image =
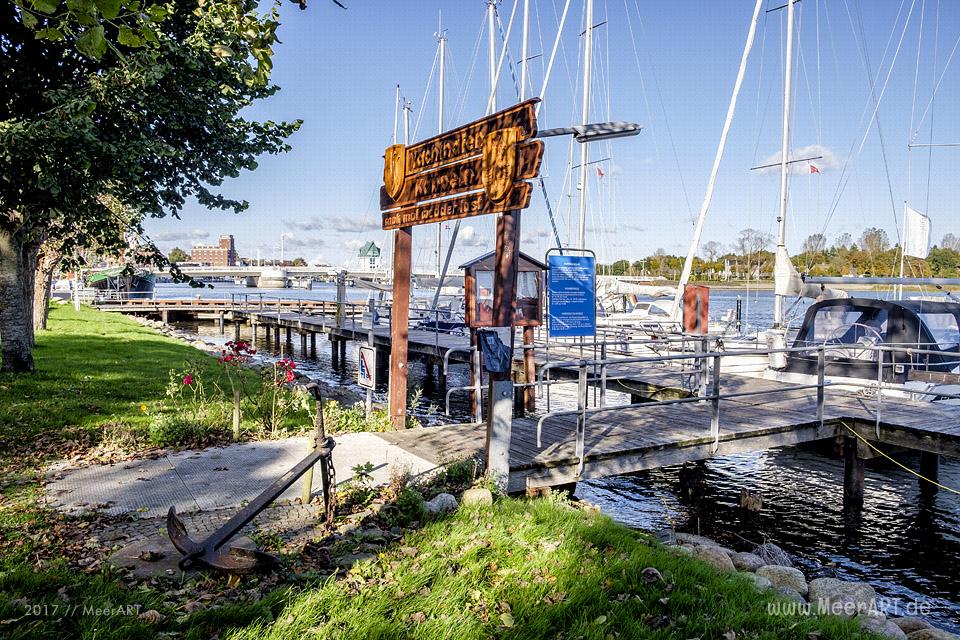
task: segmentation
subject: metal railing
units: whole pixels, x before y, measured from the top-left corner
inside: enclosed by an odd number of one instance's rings
[[[549,420],[572,416],[576,418],[575,445],[578,477],[582,475],[586,458],[585,445],[588,417],[625,408],[621,405],[607,406],[601,401],[600,406],[589,407],[588,390],[591,385],[605,387],[610,380],[618,378],[609,374],[610,368],[626,365],[649,365],[669,369],[671,364],[695,360],[695,369],[710,383],[700,382],[691,396],[630,405],[631,409],[643,410],[670,405],[709,402],[711,419],[710,426],[713,453],[719,449],[721,408],[722,401],[747,397],[804,390],[816,390],[816,423],[823,425],[827,388],[875,390],[877,399],[875,416],[879,436],[883,395],[893,392],[913,398],[960,399],[960,395],[932,389],[920,389],[885,380],[884,367],[912,366],[895,360],[894,354],[960,357],[957,351],[908,347],[852,345],[820,345],[773,349],[718,351],[706,348],[710,337],[703,337],[703,351],[664,355],[551,362],[543,366],[537,375],[539,385],[549,381],[549,370],[560,368],[577,368],[577,409],[548,412],[537,420],[537,446],[543,448],[543,425]],[[724,393],[721,388],[723,359],[754,355],[797,354],[807,355],[816,354],[815,382],[803,384],[781,384],[774,388]],[[877,351],[878,375],[875,381],[859,381],[855,379],[829,380],[826,375],[827,352],[845,348]],[[645,371],[644,375],[657,375],[656,371]],[[884,357],[885,353],[892,354],[888,362]],[[590,373],[599,368],[599,374]]]

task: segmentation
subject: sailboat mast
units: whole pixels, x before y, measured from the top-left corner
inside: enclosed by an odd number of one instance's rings
[[[487,0],[488,34],[488,47],[490,88],[492,93],[491,104],[492,108],[488,109],[489,113],[496,111],[496,87],[497,83],[496,70],[496,49],[495,26],[496,0]]]
[[[695,227],[693,240],[689,248],[675,296],[672,309],[672,315],[675,320],[680,320],[680,313],[683,291],[690,277],[693,261],[698,250],[706,216],[710,206],[729,131],[735,114],[738,97],[742,86],[750,53],[753,45],[760,12],[764,0],[757,0],[734,87],[708,183],[706,192]]]
[[[530,0],[524,0],[523,17],[523,24],[522,28],[520,70],[521,75],[520,86],[520,101],[526,99],[527,76],[528,38],[529,24],[529,4]]]
[[[778,230],[777,253],[782,255],[785,250],[786,224],[788,201],[788,189],[790,118],[794,29],[795,0],[788,0],[787,13],[787,35],[784,86],[781,155],[780,170],[780,207],[777,221],[779,226]],[[775,294],[774,328],[783,328],[785,323],[785,300],[783,295]]]
[[[589,124],[590,93],[592,72],[593,21],[593,0],[586,0],[585,19],[584,66],[582,115],[582,125]],[[578,231],[578,248],[585,249],[585,228],[587,185],[588,143],[584,142],[581,146],[580,163],[580,181]]]
[[[444,132],[444,108],[445,86],[445,57],[446,37],[441,24],[437,35],[439,48],[439,75],[438,98],[438,134]],[[442,276],[441,267],[442,222],[436,223],[436,244],[435,267],[436,275],[439,279]]]

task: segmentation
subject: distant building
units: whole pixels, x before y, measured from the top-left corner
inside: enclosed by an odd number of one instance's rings
[[[191,261],[216,267],[238,266],[238,255],[235,248],[234,237],[231,235],[221,235],[217,245],[196,245],[192,248],[191,255]]]
[[[372,241],[368,241],[360,248],[358,258],[358,269],[363,270],[376,271],[380,269],[381,259],[381,249]]]

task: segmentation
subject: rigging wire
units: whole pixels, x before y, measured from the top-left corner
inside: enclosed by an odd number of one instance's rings
[[[439,45],[436,50],[433,62],[424,91],[423,97],[420,104],[417,118],[411,137],[411,142],[418,139],[418,133],[421,123],[423,115],[425,112],[424,106],[426,103],[427,96],[432,85],[437,67],[439,56]]]
[[[681,186],[681,190],[683,194],[687,209],[688,216],[693,219],[692,209],[688,193],[686,188],[681,165],[666,110],[660,85],[655,67],[650,56],[649,50],[647,50],[647,55],[651,69],[651,74],[657,94],[660,106],[664,119],[664,127],[667,133],[673,153]],[[634,4],[642,36],[646,36],[644,23],[640,12],[638,0],[634,0]]]

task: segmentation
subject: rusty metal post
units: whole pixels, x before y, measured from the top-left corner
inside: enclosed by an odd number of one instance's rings
[[[534,340],[534,327],[530,326],[526,326],[523,330],[524,358],[524,380],[526,384],[531,386],[525,387],[525,410],[531,413],[536,411],[536,389],[533,385],[536,381],[536,367],[535,352],[533,348]]]
[[[389,388],[389,408],[391,423],[395,429],[404,429],[406,424],[407,405],[408,347],[410,285],[412,254],[412,227],[397,229],[394,243],[393,288],[391,320],[391,346]]]

